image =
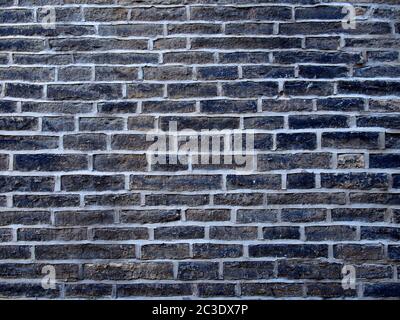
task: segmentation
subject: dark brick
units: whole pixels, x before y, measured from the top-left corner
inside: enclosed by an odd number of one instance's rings
[[[116,241],[133,240],[148,239],[149,236],[147,228],[97,228],[92,230],[93,234],[93,240]]]
[[[117,284],[117,296],[120,297],[142,296],[149,297],[159,297],[166,296],[170,297],[177,296],[192,296],[192,285],[183,283],[132,283],[130,284]]]
[[[313,209],[314,208],[308,209],[300,209],[295,208],[291,209],[283,209],[281,213],[281,217],[282,221],[287,222],[295,222],[293,223],[302,222],[316,222],[325,221],[326,219],[326,210],[324,209],[317,209],[319,208]]]
[[[230,219],[230,210],[228,209],[189,209],[185,211],[186,220],[191,221],[229,221]]]
[[[206,243],[199,243],[197,244],[193,244],[193,258],[198,259],[205,259],[228,258],[237,258],[243,255],[243,250],[242,245],[234,244],[228,244]]]
[[[348,117],[340,115],[294,115],[289,117],[289,127],[292,129],[297,129],[318,128],[348,128]]]
[[[52,154],[16,154],[14,161],[14,169],[22,171],[67,171],[82,170],[87,169],[88,163],[86,155],[70,154],[66,155]]]
[[[97,284],[91,283],[93,284],[70,284],[66,285],[65,290],[65,297],[82,298],[99,298],[106,297],[111,298],[112,294],[112,285],[108,284],[103,284],[95,283]]]
[[[180,280],[214,280],[218,279],[219,273],[219,264],[215,262],[181,262],[178,266],[178,271],[177,278]]]
[[[281,175],[227,175],[226,180],[228,190],[243,189],[271,189],[276,190],[281,188]]]
[[[350,226],[344,226],[337,225],[333,226],[313,226],[305,227],[305,236],[308,241],[326,241],[330,240],[337,241],[356,240],[356,227]]]
[[[315,188],[315,177],[314,173],[302,172],[303,173],[298,173],[288,174],[287,177],[287,188],[290,189],[310,189]]]
[[[148,244],[141,247],[141,258],[145,260],[162,259],[186,259],[190,257],[189,252],[189,244]]]
[[[364,296],[368,297],[383,298],[398,298],[400,295],[400,285],[397,283],[377,283],[373,284],[366,284],[364,290]]]
[[[257,159],[257,166],[258,170],[262,171],[277,170],[283,170],[287,168],[296,169],[307,169],[320,168],[325,169],[330,168],[332,155],[328,153],[292,153],[290,154],[260,154]]]
[[[163,240],[184,239],[199,239],[204,238],[205,233],[204,232],[204,228],[199,226],[184,225],[184,226],[161,227],[154,228],[154,239],[159,240]]]
[[[235,290],[235,284],[227,283],[200,283],[196,286],[198,286],[198,293],[200,297],[213,297],[224,296],[232,297],[236,295]]]
[[[298,227],[292,226],[279,226],[275,227],[264,227],[262,230],[264,239],[274,240],[279,239],[290,239],[299,240],[300,238],[300,230]]]
[[[91,195],[85,196],[84,200],[86,206],[123,206],[136,205],[140,204],[140,194],[122,193],[116,194],[111,194]]]
[[[331,215],[332,221],[352,221],[369,222],[373,223],[374,222],[383,222],[385,217],[386,209],[378,208],[336,208],[331,210]]]
[[[374,189],[387,189],[389,186],[389,180],[387,174],[377,173],[341,173],[337,174],[323,173],[321,175],[321,186],[325,188],[350,189],[363,189],[367,190]]]
[[[248,240],[257,239],[257,228],[255,227],[244,227],[218,226],[214,226],[210,227],[210,239],[227,240]]]
[[[326,132],[322,134],[322,147],[330,148],[332,147],[336,148],[353,149],[375,149],[379,148],[379,133],[375,132]]]
[[[272,209],[241,209],[236,212],[238,213],[237,214],[236,219],[238,223],[266,223],[277,222],[278,210]]]
[[[325,280],[329,279],[332,280],[338,280],[342,278],[342,274],[341,271],[343,266],[339,263],[324,262],[320,261],[294,260],[280,260],[278,263],[278,277],[286,278],[291,279],[302,279]]]
[[[9,150],[35,150],[54,149],[58,148],[58,144],[59,138],[51,136],[37,136],[33,135],[25,136],[10,136],[0,135],[0,149]]]
[[[216,176],[198,175],[185,175],[165,176],[145,175],[147,176],[131,175],[130,178],[130,188],[133,190],[158,190],[161,188],[166,191],[196,191],[207,190],[220,189],[221,185],[221,176],[215,175]]]
[[[110,210],[95,210],[91,211],[87,210],[83,211],[79,210],[80,211],[58,211],[54,213],[54,224],[57,226],[78,226],[82,225],[85,226],[89,225],[108,224],[112,224],[114,221],[114,212]]]
[[[234,280],[239,279],[253,280],[256,279],[268,279],[274,277],[274,262],[270,261],[241,261],[239,262],[224,262],[223,267],[223,273],[224,279]]]
[[[379,245],[359,244],[339,244],[334,246],[334,257],[338,259],[342,259],[348,261],[378,260],[383,259],[384,255],[383,250],[383,246]]]
[[[249,245],[249,253],[250,257],[276,257],[299,258],[312,258],[327,257],[328,253],[328,246],[320,244],[319,245],[303,244],[262,244],[258,245]]]
[[[399,168],[400,166],[400,154],[370,154],[370,168]]]
[[[83,269],[85,278],[93,280],[122,280],[145,279],[153,280],[160,279],[158,280],[173,279],[173,267],[171,263],[165,262],[160,263],[148,262],[131,262],[130,263],[112,264],[84,264]]]
[[[83,134],[71,134],[63,136],[63,145],[65,149],[70,150],[79,150],[83,151],[100,150],[105,150],[107,145],[106,134],[94,133],[85,133]]]
[[[277,133],[277,150],[293,150],[302,149],[311,150],[316,148],[317,141],[315,133]]]
[[[274,194],[267,194],[267,203],[270,204],[345,204],[345,193],[279,193]]]
[[[54,191],[55,183],[55,177],[39,176],[0,176],[0,192],[4,193],[16,191],[21,192],[49,192]]]
[[[72,259],[122,259],[135,258],[135,245],[101,244],[80,244],[78,245],[41,245],[35,247],[35,254],[37,259],[59,260]]]
[[[281,298],[284,297],[297,297],[302,296],[302,285],[295,283],[278,283],[275,282],[271,283],[241,283],[241,292],[243,296],[264,296]]]
[[[20,241],[78,241],[87,240],[87,230],[84,228],[21,228],[17,230],[17,239]]]
[[[101,191],[110,190],[114,191],[119,190],[123,190],[125,183],[125,177],[122,175],[105,176],[89,175],[82,175],[76,176],[71,175],[67,176],[61,176],[61,189],[67,191]]]
[[[70,207],[75,207],[79,206],[80,202],[79,195],[60,195],[55,194],[51,195],[13,195],[13,203],[15,207],[20,208],[49,208]]]

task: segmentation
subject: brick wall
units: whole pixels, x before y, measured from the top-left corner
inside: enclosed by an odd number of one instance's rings
[[[79,298],[219,297],[272,298],[376,298],[400,296],[397,266],[400,259],[400,117],[400,0],[279,0],[1,0],[0,5],[0,171],[0,297]],[[150,162],[148,133],[166,131],[173,120],[179,129],[233,130],[254,135],[254,164],[253,170],[242,170],[238,164],[198,164],[190,158],[188,162],[160,164]],[[342,272],[356,276],[355,287],[342,287]],[[44,275],[50,278],[54,271],[57,282],[53,289],[42,285]]]

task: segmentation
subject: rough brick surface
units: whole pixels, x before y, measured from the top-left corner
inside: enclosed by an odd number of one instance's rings
[[[358,299],[400,298],[399,268],[400,250],[400,0],[222,0],[9,0],[0,3],[0,298],[90,299],[201,298],[247,298]],[[254,168],[246,171],[237,163],[198,163],[189,156],[186,162],[161,164],[151,162],[149,132],[167,131],[172,120],[179,130],[251,130],[254,134]],[[53,289],[40,285],[47,267],[54,267],[56,283]],[[355,268],[355,288],[342,288],[343,270]],[[348,24],[344,8],[354,7],[354,25]],[[55,12],[55,21],[47,16]]]

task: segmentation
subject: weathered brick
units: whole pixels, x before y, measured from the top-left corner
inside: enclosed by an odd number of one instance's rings
[[[0,135],[0,149],[7,150],[35,150],[54,149],[58,148],[58,144],[59,138],[54,136],[38,136],[34,135],[24,136],[19,135],[17,136],[12,136]],[[3,160],[0,162],[5,163],[5,159],[3,155]]]
[[[323,241],[332,240],[337,241],[356,240],[356,227],[350,226],[346,226],[337,225],[333,226],[313,226],[305,227],[305,236],[308,241]]]
[[[85,226],[89,225],[108,224],[112,224],[114,221],[114,212],[111,210],[95,210],[91,211],[87,210],[83,211],[79,210],[80,211],[56,211],[54,214],[54,224],[57,226],[77,226],[81,225]]]
[[[121,213],[121,222],[126,223],[162,223],[175,221],[180,220],[181,215],[179,210],[123,210]]]
[[[107,145],[106,134],[94,133],[85,133],[83,134],[71,134],[63,136],[63,143],[64,149],[71,150],[79,150],[83,151],[98,150],[105,150]]]
[[[287,177],[287,188],[290,189],[310,189],[315,188],[315,176],[313,173],[305,172],[301,172],[303,173],[298,173],[288,174]]]
[[[384,256],[383,250],[383,246],[379,245],[357,244],[339,244],[334,246],[334,257],[340,259],[348,261],[352,261],[375,260],[381,260]]]
[[[186,220],[191,221],[226,221],[230,220],[230,210],[228,209],[189,209],[185,211]]]
[[[78,259],[126,259],[135,257],[135,245],[101,244],[81,244],[75,245],[41,245],[35,247],[35,254],[37,259],[61,260]]]
[[[236,219],[238,223],[262,223],[277,222],[278,210],[270,209],[241,209],[239,210],[238,210],[236,215]]]
[[[153,280],[160,279],[158,280],[173,279],[173,267],[171,263],[165,262],[160,263],[148,262],[150,263],[144,262],[136,263],[135,261],[130,263],[122,263],[100,264],[99,263],[93,264],[83,264],[84,277],[93,280],[122,280],[145,279]]]
[[[383,222],[385,217],[386,209],[378,208],[336,208],[331,210],[331,217],[332,221],[348,221],[373,222]]]
[[[189,252],[189,244],[148,244],[141,247],[141,258],[145,260],[162,259],[186,259],[190,257]]]
[[[138,296],[147,297],[158,297],[167,296],[171,297],[176,296],[192,296],[192,285],[184,283],[134,283],[130,284],[117,284],[117,297],[134,297]]]
[[[154,206],[177,205],[196,206],[200,206],[205,205],[209,203],[209,195],[194,195],[172,194],[164,194],[162,195],[145,195],[145,201],[147,205]]]
[[[137,175],[130,175],[130,188],[133,190],[157,190],[161,187],[163,189],[167,191],[196,191],[207,190],[220,189],[221,185],[221,177],[217,175],[213,176],[209,175],[185,175],[165,176],[145,175],[147,176]]]
[[[197,285],[198,289],[198,293],[200,297],[216,297],[221,296],[228,297],[232,297],[236,295],[235,288],[235,284],[231,283],[200,283]]]
[[[48,176],[0,176],[0,192],[4,193],[9,192],[17,191],[22,192],[49,192],[54,191],[55,185],[55,178]]]
[[[292,129],[296,129],[319,128],[348,128],[348,117],[340,115],[313,115],[309,116],[309,115],[305,116],[301,115],[294,115],[289,117],[289,127]]]
[[[270,204],[345,204],[345,193],[329,193],[323,192],[325,193],[285,193],[267,194],[267,203]]]
[[[92,111],[92,104],[88,103],[72,102],[47,102],[23,101],[21,108],[23,112],[47,113],[58,114],[69,114],[84,113],[88,113]]]
[[[344,290],[342,285],[339,283],[309,283],[311,284],[307,284],[307,295],[311,297],[333,298],[344,297],[353,297],[353,298],[357,296],[357,291],[354,289]]]
[[[148,232],[147,228],[96,228],[92,230],[93,236],[93,240],[99,240],[110,241],[117,240],[115,241],[131,240],[148,239]]]
[[[326,132],[322,134],[322,146],[327,148],[331,147],[349,149],[377,149],[379,146],[379,133],[373,132]]]
[[[223,267],[223,271],[224,279],[234,280],[239,279],[253,280],[254,279],[268,279],[273,277],[274,273],[274,262],[270,261],[247,261],[243,262],[224,262]]]
[[[71,175],[67,176],[61,176],[61,189],[67,191],[84,191],[82,190],[91,191],[101,191],[110,190],[114,191],[119,190],[123,190],[125,183],[125,179],[123,175],[104,176],[92,175],[80,175],[78,176]]]
[[[280,260],[278,263],[278,276],[283,278],[294,279],[302,279],[325,280],[329,279],[332,280],[338,280],[342,278],[342,274],[341,271],[343,266],[339,263],[333,263],[320,261],[294,260]]]
[[[199,243],[193,245],[193,258],[198,259],[206,259],[227,258],[235,258],[239,257],[243,255],[243,249],[241,245],[233,244]]]
[[[264,227],[262,230],[264,239],[274,240],[277,239],[290,239],[299,240],[300,238],[300,231],[298,227],[292,226],[279,226],[275,227]]]
[[[259,205],[263,204],[264,200],[263,198],[263,194],[259,193],[243,193],[241,194],[216,194],[214,197],[214,203],[218,205],[228,205],[249,206]]]
[[[19,210],[21,211],[3,211],[0,216],[0,226],[4,226],[16,224],[17,225],[30,225],[49,224],[51,223],[50,218],[50,212],[44,211],[25,211]]]
[[[87,156],[78,154],[68,154],[63,155],[55,154],[17,154],[14,158],[14,169],[22,171],[67,171],[82,170],[87,169],[88,163]]]
[[[277,95],[278,91],[278,83],[269,81],[259,82],[242,81],[238,82],[228,83],[222,85],[222,89],[225,95],[229,97],[245,98],[248,97],[271,96]]]
[[[205,233],[204,232],[204,228],[199,226],[184,225],[184,226],[161,227],[154,228],[154,239],[159,240],[163,240],[184,239],[199,239],[204,238]]]
[[[258,245],[249,245],[249,253],[250,257],[276,257],[299,258],[310,258],[327,257],[328,253],[328,246],[321,244],[316,245],[308,244],[262,244]]]
[[[284,297],[298,297],[302,296],[302,285],[298,283],[278,283],[275,282],[271,283],[241,283],[241,292],[243,296],[264,296],[281,298]]]
[[[68,195],[62,195],[53,194],[49,195],[13,195],[13,203],[15,207],[20,208],[49,208],[70,207],[74,207],[79,206],[80,201],[79,199],[79,195],[72,194]]]
[[[257,159],[257,167],[259,171],[279,170],[288,168],[295,169],[308,169],[321,168],[325,169],[330,168],[331,164],[331,160],[332,156],[328,153],[303,153],[279,154],[273,153],[275,154],[260,154]]]
[[[17,239],[20,241],[78,241],[87,240],[87,230],[84,228],[21,228],[17,230]]]
[[[306,149],[311,150],[316,148],[316,137],[315,133],[281,133],[277,134],[277,150],[289,150]]]
[[[57,85],[53,84],[54,85],[48,85],[47,92],[48,98],[51,100],[59,100],[63,101],[68,100],[98,100],[103,99],[107,100],[121,98],[122,96],[122,90],[120,84],[91,84],[87,85],[77,84],[61,84]]]
[[[140,195],[133,193],[120,193],[116,194],[109,194],[93,195],[89,195],[84,197],[85,205],[88,206],[123,206],[136,205],[140,204]]]
[[[371,154],[370,157],[370,168],[399,168],[400,166],[400,154]]]
[[[65,295],[68,299],[70,297],[75,299],[78,298],[94,299],[95,298],[111,298],[112,294],[112,285],[106,284],[93,283],[91,284],[67,284],[65,287]]]
[[[34,283],[0,283],[0,296],[4,298],[8,297],[29,298],[41,298],[52,299],[59,298],[60,294],[60,286],[57,284],[55,290],[47,290],[42,287],[42,285]]]
[[[222,21],[239,20],[247,20],[250,18],[258,20],[291,20],[291,11],[289,7],[245,7],[241,8],[233,7],[205,7],[195,7],[191,8],[191,20],[218,20]]]
[[[179,280],[214,280],[218,279],[219,273],[219,267],[218,263],[214,262],[181,262],[178,266],[178,272],[177,276]]]
[[[387,189],[389,185],[388,174],[372,173],[351,173],[347,174],[343,173],[336,174],[322,173],[321,176],[321,186],[325,188],[348,189],[364,189],[368,190],[373,189]]]
[[[210,239],[227,240],[246,240],[257,239],[257,228],[255,227],[224,226],[211,226],[210,229]]]

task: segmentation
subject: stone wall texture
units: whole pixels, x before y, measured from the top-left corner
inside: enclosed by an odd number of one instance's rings
[[[0,298],[90,299],[213,298],[315,299],[319,298],[352,299],[400,298],[400,283],[397,270],[400,258],[400,0],[0,0]],[[166,131],[171,120],[176,122],[179,129],[235,130],[254,133],[255,169],[243,171],[237,163],[205,164],[195,162],[158,164],[149,162],[148,133]],[[357,277],[349,287],[342,286],[343,274]],[[56,286],[42,278],[55,272]]]

